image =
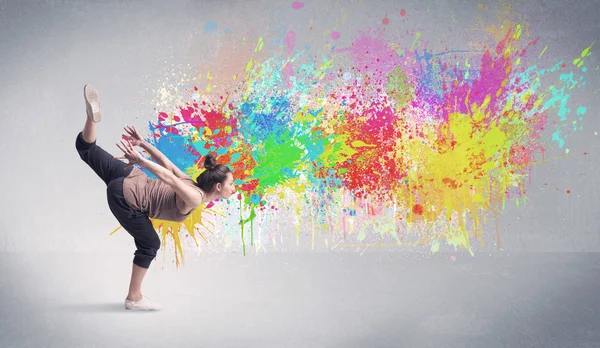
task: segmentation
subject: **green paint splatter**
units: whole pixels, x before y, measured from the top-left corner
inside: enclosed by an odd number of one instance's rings
[[[364,241],[366,237],[366,234],[364,230],[365,229],[361,229],[358,234],[357,237],[358,240],[360,241]]]
[[[435,241],[433,242],[432,243],[431,248],[431,252],[434,253],[438,252],[439,250],[440,245],[439,241]]]
[[[269,136],[263,143],[264,147],[260,150],[254,152],[253,157],[256,159],[257,165],[254,169],[253,177],[260,178],[260,186],[263,192],[265,188],[274,187],[285,182],[294,176],[293,169],[297,168],[298,163],[304,154],[304,150],[296,146],[292,137],[285,133],[280,139],[275,136]]]

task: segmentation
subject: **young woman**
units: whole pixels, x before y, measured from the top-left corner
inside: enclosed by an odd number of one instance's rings
[[[142,140],[134,127],[125,127],[127,141],[121,141],[117,146],[125,156],[116,157],[112,156],[96,144],[96,124],[102,120],[98,92],[92,85],[85,85],[84,90],[87,117],[84,128],[78,135],[76,141],[76,148],[81,159],[88,164],[107,185],[107,196],[109,208],[124,229],[134,238],[136,249],[134,256],[129,291],[125,301],[125,310],[158,310],[160,306],[142,295],[141,287],[144,277],[160,246],[161,242],[149,218],[153,218],[172,221],[184,221],[199,205],[221,198],[229,199],[235,192],[232,173],[226,165],[218,164],[212,155],[206,156],[204,163],[206,170],[193,181],[156,148]],[[148,152],[156,162],[145,158],[135,150],[133,146],[139,146]],[[134,165],[139,165],[154,174],[158,179],[151,178]],[[128,159],[127,165],[117,158]]]

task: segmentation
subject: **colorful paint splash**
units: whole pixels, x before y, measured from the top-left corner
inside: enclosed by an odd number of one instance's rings
[[[221,230],[203,221],[209,210],[196,213],[183,224],[155,221],[165,243],[168,234],[175,243],[175,254],[183,257],[182,236],[202,236],[204,243],[211,244],[201,231],[230,236],[218,239],[216,246],[261,250],[283,244],[283,233],[295,233],[294,242],[322,243],[330,249],[340,245],[363,247],[373,245],[428,245],[435,253],[443,242],[473,252],[473,240],[484,246],[484,226],[490,218],[495,222],[509,200],[519,204],[526,199],[526,183],[530,180],[532,165],[543,159],[548,135],[559,149],[580,129],[587,106],[570,104],[570,95],[585,85],[586,61],[594,46],[583,47],[580,56],[542,67],[537,64],[549,47],[530,37],[525,23],[504,22],[502,26],[484,28],[491,35],[475,49],[460,47],[439,51],[423,48],[419,31],[405,48],[399,39],[376,28],[341,33],[354,39],[346,47],[330,44],[316,57],[307,53],[295,32],[289,29],[279,41],[256,36],[249,58],[242,63],[243,75],[224,76],[230,82],[223,93],[213,91],[211,72],[196,72],[205,80],[187,83],[177,96],[181,102],[176,110],[159,110],[149,125],[150,141],[193,177],[201,173],[201,159],[210,152],[217,155],[219,162],[231,165],[240,192],[235,201],[218,203],[238,212],[234,223]],[[502,248],[497,224],[493,243]],[[340,39],[339,31],[330,32],[332,40]],[[296,1],[292,8],[303,8]],[[258,240],[255,229],[262,230]]]

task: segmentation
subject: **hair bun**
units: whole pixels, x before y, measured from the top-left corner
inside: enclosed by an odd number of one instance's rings
[[[217,163],[215,157],[211,154],[209,154],[205,157],[204,166],[207,170],[211,170],[214,169]]]

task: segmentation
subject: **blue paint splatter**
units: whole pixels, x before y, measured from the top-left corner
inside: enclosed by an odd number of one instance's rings
[[[252,204],[256,204],[256,205],[260,203],[260,196],[257,194],[252,194],[251,199],[250,197],[250,201]]]
[[[218,24],[214,21],[208,21],[205,25],[205,31],[208,32],[214,32],[217,30],[218,26]]]

